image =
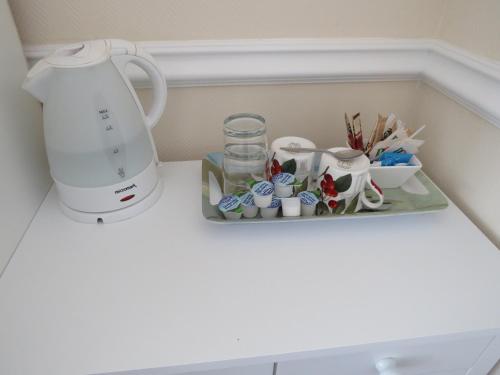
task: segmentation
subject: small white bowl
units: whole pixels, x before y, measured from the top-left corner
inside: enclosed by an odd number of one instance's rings
[[[371,165],[369,169],[372,178],[380,188],[397,188],[404,184],[404,183],[418,171],[422,168],[422,164],[416,156],[413,156],[410,160],[411,165],[405,166],[375,166]]]

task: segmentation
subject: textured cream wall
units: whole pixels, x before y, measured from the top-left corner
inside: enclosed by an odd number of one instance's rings
[[[150,0],[143,2],[132,0],[50,0],[9,0],[23,42],[28,44],[64,42],[86,39],[113,37],[136,40],[234,39],[238,38],[375,37],[437,37],[477,53],[500,60],[500,0],[380,0],[376,1],[360,0],[185,0]]]
[[[207,39],[321,37],[429,37],[436,33],[446,0],[379,0],[375,1],[359,0],[163,0],[137,1],[133,0],[10,0],[23,43],[49,43],[108,37],[114,37],[135,40],[164,40]]]
[[[500,195],[500,184],[500,130],[432,89],[423,85],[418,96],[421,99],[417,119],[427,121],[431,125],[427,131],[427,145],[422,154],[427,171],[439,184],[443,189],[489,237],[500,248]],[[447,0],[436,36],[460,47],[495,60],[500,60],[500,0]],[[491,375],[500,375],[500,363]],[[451,134],[450,142],[437,140]]]
[[[441,38],[451,43],[479,54],[498,60],[500,60],[500,0],[447,0],[446,6],[443,13],[443,17],[439,26],[437,37]]]
[[[500,129],[480,118],[445,96],[426,85],[421,85],[417,96],[419,100],[416,121],[428,125],[425,131],[426,142],[420,155],[425,170],[431,177],[449,196],[488,236],[500,248]]]
[[[365,128],[371,129],[376,119],[377,111],[387,112],[394,111],[411,124],[415,118],[416,82],[387,82],[385,83],[315,84],[278,85],[184,88],[170,89],[166,113],[153,132],[161,160],[176,160],[199,159],[211,151],[220,151],[223,147],[222,127],[224,118],[235,112],[254,112],[263,115],[267,120],[269,140],[286,135],[295,135],[309,138],[322,147],[345,144],[344,112],[355,113],[362,110],[362,120]],[[150,90],[140,90],[140,96],[148,107]]]

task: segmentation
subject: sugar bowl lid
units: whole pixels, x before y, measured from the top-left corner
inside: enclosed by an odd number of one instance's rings
[[[326,158],[327,163],[332,167],[334,167],[341,171],[344,171],[350,173],[360,173],[366,171],[370,167],[370,162],[367,156],[361,155],[352,159],[345,160],[341,160],[329,154],[323,154],[322,158]],[[330,148],[329,151],[336,152],[349,149],[345,147],[337,147],[333,148]]]

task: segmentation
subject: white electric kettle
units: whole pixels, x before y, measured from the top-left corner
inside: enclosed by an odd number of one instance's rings
[[[138,214],[153,205],[161,195],[162,185],[157,172],[158,160],[150,132],[162,115],[166,103],[167,89],[163,75],[151,56],[132,43],[120,40],[96,40],[65,46],[38,62],[28,73],[23,88],[43,103],[43,117],[45,141],[51,174],[55,182],[63,211],[66,215],[80,222],[110,222],[122,220]],[[150,112],[146,115],[125,72],[127,64],[137,65],[147,73],[153,84],[153,101]]]

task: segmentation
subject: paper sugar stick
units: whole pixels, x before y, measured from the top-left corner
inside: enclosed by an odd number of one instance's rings
[[[354,133],[349,120],[347,113],[345,113],[345,120],[347,133],[348,143],[351,148],[355,148],[354,141]]]

